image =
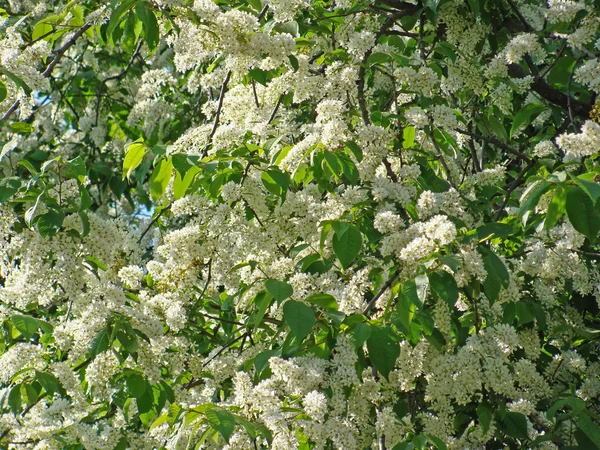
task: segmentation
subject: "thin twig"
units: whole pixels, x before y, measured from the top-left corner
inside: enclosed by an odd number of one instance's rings
[[[442,151],[440,147],[435,138],[433,118],[429,117],[430,138],[438,155],[438,157],[446,172],[447,177],[449,182],[454,189],[458,190],[454,182],[452,175],[445,159]]]
[[[529,162],[521,171],[510,185],[507,190],[502,204],[498,210],[495,217],[496,222],[500,219],[513,191],[522,183],[522,180],[527,171],[528,171],[534,166],[538,159],[534,157]]]
[[[103,90],[107,82],[113,80],[121,80],[128,72],[133,64],[136,57],[139,53],[141,49],[143,43],[143,39],[140,39],[134,51],[134,52],[123,71],[116,75],[110,76],[102,80],[99,87],[97,95],[96,108],[96,115],[95,120],[96,126],[98,123],[101,100]]]
[[[92,22],[88,22],[81,27],[60,49],[56,51],[56,55],[46,69],[41,75],[46,78],[49,77],[55,67],[63,56],[66,51],[73,45],[74,45],[78,38],[82,35],[92,26]]]
[[[260,12],[258,16],[257,15],[257,20],[260,22],[267,12],[269,8],[269,6],[268,4],[263,7],[263,8]]]
[[[214,123],[211,131],[208,137],[207,143],[202,153],[202,158],[206,157],[207,153],[213,137],[219,125],[220,115],[223,103],[224,96],[227,88],[228,83],[232,74],[232,70],[229,70],[226,75],[225,79],[222,85],[218,102],[217,111],[216,111]]]
[[[92,23],[88,22],[81,27],[64,45],[55,52],[55,57],[46,68],[42,74],[43,78],[48,78],[65,53],[77,40],[82,35],[91,27]],[[21,100],[16,100],[6,113],[2,117],[0,121],[4,121],[8,119],[18,108]]]
[[[171,204],[169,204],[158,213],[152,220],[141,235],[140,236],[138,240],[139,244],[143,239],[150,229],[165,212],[171,208]]]
[[[508,3],[515,14],[519,20],[524,26],[527,30],[528,31],[534,31],[534,29],[527,21],[521,13],[516,5],[513,0],[507,0]]]
[[[394,282],[399,276],[401,272],[397,272],[391,276],[384,284],[379,291],[369,302],[365,308],[362,313],[363,315],[367,315],[370,310],[379,299],[385,292]]]
[[[194,304],[191,310],[195,310],[199,303],[203,298],[207,290],[209,284],[211,280],[212,268],[212,257],[208,262],[208,272],[205,284],[198,298]]]
[[[372,47],[364,55],[359,67],[358,78],[356,83],[358,92],[357,96],[362,118],[365,125],[371,125],[364,95],[365,86],[366,64],[368,59],[371,55],[374,47]],[[407,8],[390,15],[384,22],[375,36],[374,42],[376,43],[379,39],[388,29],[392,27],[397,20],[415,11],[419,7],[415,5],[406,4]]]
[[[256,90],[255,81],[256,80],[252,79],[251,82],[252,87],[253,95],[255,102],[255,104],[257,108],[260,108],[260,106]]]
[[[456,129],[457,132],[495,145],[502,149],[507,151],[512,154],[529,163],[531,160],[528,156],[519,151],[514,149],[501,141],[491,136],[486,136],[476,133],[461,129]]]
[[[539,78],[544,78],[555,65],[558,61],[567,47],[567,41],[565,41],[563,45],[560,49],[554,60],[545,68],[543,72],[539,74]]]
[[[267,123],[267,125],[271,124],[271,123],[274,119],[281,104],[283,98],[283,94],[281,94],[278,99],[276,104],[271,114]]]

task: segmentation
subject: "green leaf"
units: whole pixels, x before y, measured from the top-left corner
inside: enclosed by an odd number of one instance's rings
[[[173,169],[173,165],[170,158],[161,160],[154,169],[149,181],[149,185],[150,193],[154,201],[157,202],[165,193],[171,178]]]
[[[82,237],[86,237],[89,233],[90,229],[89,217],[88,216],[85,212],[80,211],[78,214],[82,223]]]
[[[2,73],[5,75],[18,86],[22,88],[24,91],[26,95],[30,95],[32,91],[30,87],[24,82],[22,78],[20,78],[13,73],[7,70],[3,67],[0,67],[0,73]],[[24,19],[27,16],[23,16]]]
[[[133,53],[135,49],[138,38],[143,29],[143,25],[141,21],[139,21],[135,14],[129,13],[123,29],[123,35],[120,46],[128,53]],[[117,33],[113,33],[113,39],[114,39]]]
[[[363,158],[363,154],[362,150],[356,143],[352,141],[348,141],[345,145],[348,150],[353,154],[358,162],[361,162]]]
[[[149,4],[144,1],[137,3],[135,9],[137,17],[143,24],[145,40],[151,53],[157,48],[159,41],[159,26],[155,15]]]
[[[268,292],[279,302],[280,302],[290,297],[293,293],[293,289],[291,285],[286,282],[278,280],[270,279],[265,282],[265,286]]]
[[[50,211],[38,217],[36,224],[37,228],[40,235],[45,238],[54,236],[61,227],[66,216],[60,212]]]
[[[482,257],[487,274],[486,278],[483,284],[484,292],[490,301],[494,301],[498,299],[501,287],[507,288],[510,283],[510,277],[506,267],[502,261],[493,251],[482,245],[477,247]]]
[[[16,415],[20,410],[22,402],[21,394],[20,389],[21,385],[15,385],[10,391],[8,398],[8,404],[11,411]]]
[[[526,127],[531,123],[536,116],[546,109],[546,106],[540,103],[529,103],[523,107],[520,111],[515,114],[512,125],[510,131],[510,136],[512,139],[513,133],[523,125]]]
[[[293,55],[288,55],[288,58],[295,72],[296,71],[299,69],[299,63],[297,58]]]
[[[595,210],[591,199],[580,187],[572,187],[567,191],[566,200],[566,209],[569,220],[575,229],[587,237],[593,244],[600,229],[600,216]]]
[[[264,186],[272,193],[278,196],[283,196],[286,192],[289,186],[290,182],[290,178],[288,174],[284,173],[274,170],[269,170],[262,173],[261,178]]]
[[[224,409],[216,407],[212,407],[205,412],[209,424],[222,435],[226,442],[228,442],[232,435],[235,429],[236,421],[235,417],[231,413]]]
[[[378,371],[384,378],[388,379],[389,374],[395,366],[396,361],[400,354],[400,349],[397,338],[390,327],[371,327],[371,334],[367,341],[367,346],[370,360]]]
[[[248,72],[251,78],[255,80],[257,82],[265,86],[267,85],[268,77],[268,72],[255,68],[256,69],[252,69]]]
[[[92,341],[90,345],[89,351],[92,357],[94,357],[101,353],[105,351],[109,348],[110,341],[110,337],[108,332],[105,328],[100,331]]]
[[[359,254],[362,244],[362,237],[359,229],[354,225],[350,224],[346,230],[340,233],[338,233],[337,229],[332,240],[332,244],[334,252],[340,263],[344,269],[348,268],[352,262]]]
[[[416,131],[415,127],[409,126],[408,126],[403,129],[403,148],[407,149],[413,146],[414,144],[415,139]]]
[[[15,122],[10,124],[10,129],[14,132],[20,134],[27,134],[33,132],[33,127],[29,124],[25,122]]]
[[[490,115],[487,119],[483,119],[487,126],[487,128],[492,130],[495,135],[505,142],[508,141],[508,135],[504,126],[500,119],[493,115]]]
[[[75,158],[64,163],[65,171],[65,176],[69,178],[76,178],[79,182],[84,183],[87,172],[86,169],[86,164],[84,160],[81,156]]]
[[[583,410],[578,416],[579,421],[579,425],[581,429],[587,436],[596,446],[598,448],[600,448],[600,428],[597,424],[592,421],[588,412]]]
[[[530,185],[523,193],[521,197],[521,204],[518,215],[522,218],[523,225],[525,225],[528,217],[528,213],[534,209],[538,203],[542,195],[546,193],[551,188],[551,184],[544,180],[537,180]]]
[[[113,38],[113,34],[117,27],[121,22],[123,17],[128,10],[132,7],[137,0],[123,0],[113,11],[110,17],[106,31],[106,35],[111,45],[114,45]]]
[[[501,422],[503,428],[507,435],[516,439],[524,440],[528,438],[527,425],[527,419],[523,414],[515,412],[506,412]]]
[[[13,196],[19,189],[21,185],[20,179],[11,177],[0,179],[0,203],[4,202]]]
[[[300,341],[309,334],[313,326],[316,322],[314,312],[311,307],[303,303],[292,300],[288,300],[283,306],[283,313],[285,322],[287,323],[295,337]]]
[[[38,321],[32,317],[23,315],[16,314],[11,316],[11,320],[16,329],[17,329],[26,340],[30,340],[37,331],[39,327]]]
[[[371,334],[371,327],[367,323],[363,322],[355,326],[352,331],[353,339],[356,348],[361,348],[364,343],[370,338]]]
[[[338,304],[335,298],[328,294],[314,294],[305,298],[306,302],[319,306],[326,309],[337,310],[338,308]]]
[[[406,297],[407,300],[416,306],[420,309],[423,309],[423,304],[426,298],[426,295],[429,284],[429,279],[425,276],[421,275],[417,277],[418,279],[409,280],[403,283],[400,288],[399,295],[402,297]]]
[[[136,398],[136,399],[142,396],[146,391],[149,386],[146,380],[140,375],[136,373],[133,373],[127,377],[126,382],[127,389],[130,396]]]
[[[123,164],[123,170],[124,172],[123,179],[129,178],[131,174],[141,163],[146,153],[146,146],[143,141],[144,140],[139,139],[133,143],[128,146],[126,150],[126,155]]]
[[[557,224],[561,217],[565,214],[566,210],[566,191],[563,187],[559,185],[555,190],[555,191],[548,207],[544,224],[544,228],[548,231]]]
[[[438,297],[447,302],[452,308],[458,299],[458,288],[454,277],[447,272],[442,270],[440,270],[429,274],[429,282],[431,289]]]
[[[198,166],[193,166],[188,169],[182,177],[179,171],[176,171],[173,186],[173,190],[175,201],[185,196],[186,192],[193,182],[197,175],[202,171]]]
[[[0,81],[0,102],[4,101],[6,99],[7,95],[7,90],[5,84]]]
[[[391,56],[385,53],[374,52],[368,57],[367,62],[367,66],[370,66],[369,67],[374,65],[386,63],[391,61]]]
[[[43,389],[51,396],[56,392],[60,391],[61,387],[59,380],[52,374],[44,372],[40,372],[36,371],[35,379],[41,384]]]
[[[139,347],[136,335],[129,332],[120,331],[115,334],[118,340],[125,350],[126,350],[130,353],[134,353],[138,351]]]
[[[392,323],[407,337],[412,336],[411,324],[415,314],[416,308],[415,303],[406,296],[402,295],[399,295],[396,311],[393,312],[391,318]]]
[[[273,297],[268,292],[261,291],[253,297],[253,302],[257,309],[257,311],[252,320],[251,325],[255,327],[258,327],[262,321],[266,312],[266,311],[271,304]]]
[[[437,450],[447,450],[447,447],[443,441],[439,438],[432,435],[426,434],[427,439],[430,441]]]
[[[491,422],[493,414],[493,411],[490,405],[486,403],[480,403],[477,407],[476,411],[477,413],[478,419],[481,424],[483,428],[483,434],[486,434],[490,427]]]
[[[488,224],[483,224],[477,228],[477,234],[479,239],[482,240],[492,238],[505,238],[511,236],[514,232],[514,228],[512,225],[504,223],[490,223]]]
[[[588,194],[594,204],[595,205],[600,197],[600,184],[594,181],[588,180],[581,177],[583,176],[576,177],[569,173],[569,175],[574,182],[587,194]],[[588,175],[594,175],[594,179],[596,175],[592,173]]]
[[[87,189],[82,185],[79,186],[79,191],[80,203],[79,212],[86,210],[93,204],[93,201]]]
[[[272,356],[280,355],[282,351],[278,350],[265,350],[254,357],[254,365],[257,372],[260,373],[267,367],[269,360]]]

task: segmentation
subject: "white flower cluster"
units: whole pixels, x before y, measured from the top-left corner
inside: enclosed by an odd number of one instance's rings
[[[600,151],[600,125],[590,120],[586,120],[581,129],[581,133],[566,133],[559,135],[556,139],[556,144],[569,155],[573,155],[575,157],[581,157],[594,155]]]
[[[545,52],[538,40],[537,36],[533,33],[523,33],[513,38],[504,50],[504,57],[509,64],[514,63],[519,63],[524,56],[527,55],[541,59],[545,58]]]

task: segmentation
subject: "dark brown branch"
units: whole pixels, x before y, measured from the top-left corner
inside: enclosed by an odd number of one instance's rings
[[[203,298],[208,288],[209,284],[211,280],[212,272],[212,257],[208,262],[208,272],[205,284],[198,298],[194,304],[191,310],[195,310],[199,303]]]
[[[500,148],[507,151],[523,160],[529,162],[531,161],[529,157],[499,140],[491,136],[486,136],[476,133],[460,129],[455,130],[460,133],[471,137],[477,139],[484,141],[491,144],[495,145]]]
[[[57,50],[54,58],[51,63],[47,66],[46,70],[41,75],[46,78],[50,76],[53,70],[68,49],[73,45],[74,45],[78,38],[82,36],[92,25],[92,23],[88,22],[81,27],[61,48]]]
[[[415,38],[415,39],[419,37],[419,34],[410,32],[394,30],[388,30],[383,33],[383,35],[393,35],[407,37]]]
[[[170,209],[171,205],[168,205],[159,212],[156,217],[155,216],[140,236],[138,240],[138,243],[140,243],[151,228],[166,211]]]
[[[570,102],[571,103],[574,114],[580,117],[588,118],[590,114],[592,107],[588,104],[575,99],[553,88],[539,75],[538,75],[531,87],[538,94],[545,99],[567,110]],[[516,78],[523,78],[530,75],[535,75],[535,73],[531,74],[527,72],[524,68],[517,64],[510,64],[508,67],[508,72],[511,77]]]
[[[444,157],[443,152],[435,138],[433,118],[430,116],[429,123],[429,132],[430,130],[429,136],[431,140],[438,155],[440,161],[446,172],[447,179],[452,187],[456,190],[458,190],[454,182],[452,175]]]
[[[213,137],[219,125],[220,115],[223,103],[224,96],[231,76],[233,71],[229,70],[226,75],[225,79],[222,85],[218,101],[217,111],[216,111],[214,123],[211,131],[208,137],[207,143],[202,153],[202,158],[206,157],[207,153]]]
[[[271,114],[267,123],[267,125],[271,124],[271,123],[274,119],[281,104],[283,98],[283,94],[281,94],[278,99],[276,104]]]
[[[256,107],[259,108],[260,108],[260,104],[258,98],[256,90],[255,81],[256,80],[252,79],[251,82],[253,94],[254,99]]]
[[[269,6],[268,4],[264,6],[257,17],[257,21],[258,19],[259,23],[266,14],[269,8]]]
[[[43,78],[48,78],[65,53],[70,47],[74,45],[78,38],[82,35],[91,27],[92,23],[88,22],[81,27],[66,43],[55,52],[55,57],[46,68],[42,74]],[[0,121],[4,121],[8,119],[18,108],[21,100],[17,100],[2,117]]]
[[[400,273],[396,272],[386,281],[379,291],[369,302],[363,311],[362,315],[367,315],[370,310],[379,299],[385,292],[395,281],[399,277]]]
[[[106,78],[101,81],[97,94],[95,123],[98,124],[99,114],[102,95],[103,90],[107,82],[113,80],[121,80],[128,72],[133,64],[136,57],[139,53],[141,49],[143,42],[140,38],[133,54],[127,64],[125,68],[120,73]]]
[[[537,161],[537,157],[533,157],[528,163],[521,171],[514,180],[508,188],[506,192],[502,203],[496,214],[495,219],[496,223],[500,219],[513,191],[519,186],[523,183],[523,178],[528,171],[534,166]]]
[[[366,64],[368,59],[372,53],[373,48],[370,48],[365,54],[362,60],[359,68],[357,84],[358,94],[358,101],[363,121],[365,125],[370,125],[370,121],[365,99],[364,95],[365,85]],[[379,39],[388,29],[392,27],[397,20],[416,11],[420,7],[402,2],[391,1],[397,6],[401,4],[404,9],[393,14],[388,17],[381,26],[375,37],[374,41],[376,44]]]
[[[534,29],[527,21],[521,13],[516,5],[513,0],[507,0],[508,3],[515,14],[519,20],[523,25],[527,31],[534,31]]]

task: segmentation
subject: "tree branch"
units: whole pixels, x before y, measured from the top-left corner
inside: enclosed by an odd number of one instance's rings
[[[120,73],[116,75],[110,76],[102,80],[99,87],[97,95],[95,124],[98,125],[99,114],[100,110],[101,98],[104,87],[108,81],[115,80],[120,80],[127,74],[131,67],[136,57],[139,53],[141,49],[143,43],[143,39],[140,39],[131,57],[126,66]]]
[[[531,160],[528,156],[519,151],[514,149],[501,141],[491,136],[486,136],[476,133],[460,129],[455,130],[460,133],[471,137],[477,139],[493,144],[502,149],[507,151],[525,161],[530,162]]]
[[[496,223],[500,219],[513,191],[522,184],[522,181],[525,174],[534,166],[537,161],[537,157],[533,157],[528,163],[521,171],[514,180],[508,188],[505,194],[504,200],[497,212],[495,218]]]
[[[401,272],[397,272],[392,275],[384,284],[379,291],[369,302],[365,308],[362,313],[363,315],[367,315],[370,310],[379,299],[383,295],[387,289],[391,287],[391,286],[399,276]]]
[[[42,74],[43,78],[48,78],[65,53],[70,47],[74,45],[78,38],[82,35],[92,26],[92,22],[88,22],[81,27],[64,45],[55,52],[55,57],[46,68]],[[8,119],[18,108],[21,100],[16,100],[15,102],[4,115],[0,120],[0,121],[4,121]]]
[[[572,98],[557,90],[552,87],[539,75],[536,76],[535,73],[528,73],[524,68],[517,64],[509,64],[508,69],[509,75],[514,78],[523,78],[530,75],[534,75],[535,80],[531,87],[538,94],[545,99],[567,110],[570,102],[571,103],[574,114],[580,117],[588,118],[592,109],[592,106],[588,104]]]
[[[229,81],[232,74],[232,70],[229,70],[226,75],[225,79],[222,85],[218,102],[217,111],[216,111],[214,123],[211,131],[209,135],[207,143],[202,153],[202,158],[206,157],[209,148],[211,144],[212,139],[219,125],[220,115],[222,107],[224,97],[227,87]]]

